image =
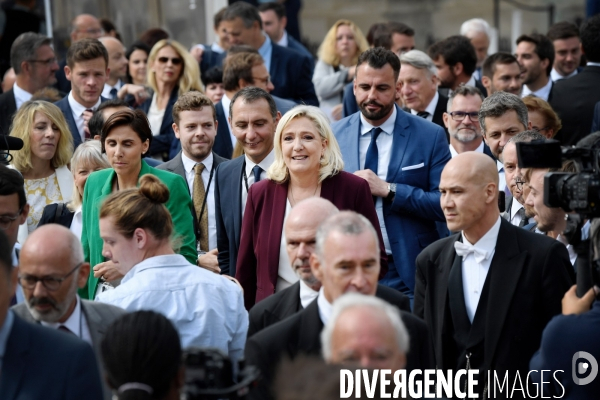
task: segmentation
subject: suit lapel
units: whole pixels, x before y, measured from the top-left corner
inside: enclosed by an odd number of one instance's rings
[[[324,326],[320,318],[318,304],[316,298],[305,310],[301,311],[301,321],[298,344],[297,354],[303,353],[304,354],[315,355],[319,354],[321,349],[320,334]]]
[[[245,167],[245,156],[239,156],[238,164],[233,169],[234,178],[228,180],[230,187],[230,193],[233,194],[233,203],[234,205],[232,214],[233,216],[233,222],[234,228],[236,249],[238,249],[240,245],[240,241],[242,220],[242,174]]]
[[[228,122],[225,116],[224,109],[221,101],[215,105],[215,109],[218,123],[217,131],[217,135],[215,139],[215,143],[213,147],[218,154],[223,157],[231,157],[233,152],[233,146],[231,141]]]
[[[349,120],[347,126],[348,127],[345,131],[341,131],[335,136],[344,155],[344,170],[348,172],[353,173],[361,169],[360,162],[359,141],[360,143],[360,112],[359,112],[352,115]]]
[[[89,303],[84,300],[81,300],[82,311],[85,316],[88,327],[91,337],[93,346],[96,354],[100,354],[100,343],[103,336],[107,328],[102,324],[102,317],[98,313]]]
[[[63,113],[68,124],[69,128],[72,133],[74,141],[73,143],[75,148],[82,143],[81,137],[78,129],[74,119],[72,110],[68,102],[68,98],[66,96],[63,100],[63,102],[65,109]]]
[[[287,293],[285,297],[272,309],[272,314],[278,318],[278,320],[282,320],[289,316],[294,314],[302,309],[300,303],[300,283],[296,282],[289,288]]]
[[[388,169],[387,177],[386,181],[391,182],[397,182],[397,175],[399,174],[406,148],[410,138],[411,132],[409,128],[410,123],[406,113],[397,106],[395,106],[397,111],[396,121],[395,123],[393,135],[393,141],[391,153],[395,157],[391,157]]]

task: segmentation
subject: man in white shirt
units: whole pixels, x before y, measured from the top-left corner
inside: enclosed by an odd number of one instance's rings
[[[17,79],[10,89],[0,96],[0,134],[8,135],[13,116],[23,103],[30,100],[34,93],[56,82],[55,74],[58,69],[58,65],[54,51],[51,46],[53,40],[43,35],[31,31],[20,35],[13,43],[11,49],[11,64]]]
[[[555,57],[552,70],[550,76],[553,82],[560,80],[570,78],[578,73],[582,55],[579,29],[573,24],[566,21],[562,21],[551,26],[547,34],[548,39],[553,43]]]
[[[90,272],[90,264],[83,261],[83,250],[77,237],[62,225],[50,224],[36,229],[23,244],[20,255],[19,272],[19,281],[23,289],[26,301],[12,308],[16,314],[27,321],[36,323],[74,335],[87,342],[93,347],[99,362],[101,357],[100,344],[106,327],[114,320],[126,312],[122,309],[109,305],[80,299],[76,290],[85,286]],[[110,399],[111,393],[106,385],[104,398]]]
[[[522,97],[529,95],[533,95],[547,101],[550,99],[553,82],[550,78],[554,57],[554,47],[546,36],[535,33],[530,35],[521,35],[516,42],[517,46],[515,55],[521,67],[521,71],[524,77],[523,82]]]
[[[121,42],[118,39],[108,36],[97,39],[103,44],[107,50],[109,58],[108,65],[109,73],[108,78],[104,86],[102,93],[102,97],[109,99],[115,99],[119,90],[124,84],[123,80],[126,76],[128,61],[125,55],[125,48]]]
[[[491,155],[489,148],[484,142],[478,117],[479,110],[483,101],[483,96],[477,88],[470,86],[461,86],[451,94],[447,106],[447,111],[443,117],[450,136],[450,142],[449,146],[452,157],[467,151],[475,151]]]

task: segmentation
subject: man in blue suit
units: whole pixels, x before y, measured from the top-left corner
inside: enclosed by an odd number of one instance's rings
[[[71,90],[67,96],[55,103],[60,108],[64,115],[72,135],[75,148],[87,139],[92,139],[87,125],[94,112],[102,102],[108,100],[101,96],[108,73],[108,53],[104,45],[96,39],[83,39],[72,44],[67,53],[67,64],[64,68],[67,80],[71,81]]]
[[[71,400],[87,399],[102,400],[103,395],[99,372],[94,353],[90,345],[71,334],[28,323],[17,316],[8,308],[16,287],[18,270],[12,267],[12,249],[4,232],[0,230],[0,371],[0,398],[4,400],[30,399]],[[46,281],[37,283],[47,285]]]
[[[390,269],[381,283],[402,291],[412,298],[415,284],[415,260],[420,251],[439,238],[435,221],[445,221],[440,205],[438,186],[442,170],[451,157],[445,133],[441,127],[423,119],[405,112],[395,105],[395,100],[401,89],[401,83],[397,82],[400,69],[400,60],[392,51],[380,48],[366,50],[359,58],[354,84],[354,91],[360,111],[335,123],[333,130],[341,148],[346,170],[364,178],[369,182],[380,222]]]
[[[275,88],[270,94],[299,103],[318,106],[319,104],[312,81],[312,62],[310,57],[289,48],[280,46],[272,42],[270,38],[262,30],[262,21],[256,7],[244,2],[236,2],[228,7],[223,16],[222,25],[227,33],[227,37],[230,45],[248,45],[257,50],[264,60],[272,82]]]

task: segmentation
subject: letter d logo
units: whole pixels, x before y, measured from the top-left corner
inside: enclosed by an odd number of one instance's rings
[[[572,376],[575,384],[580,385],[586,385],[592,382],[596,377],[598,373],[598,364],[596,359],[589,353],[582,351],[578,351],[580,352],[575,353],[572,359]],[[588,370],[590,371],[589,375],[585,378],[579,378],[577,374],[584,374]],[[577,360],[584,359],[588,362],[583,362],[578,365]]]

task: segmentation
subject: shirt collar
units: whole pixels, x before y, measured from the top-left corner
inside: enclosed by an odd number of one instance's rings
[[[302,305],[303,308],[305,308],[318,296],[319,292],[314,290],[307,285],[303,280],[299,280],[300,288],[300,301]]]
[[[270,153],[258,164],[264,171],[267,171],[273,163],[275,159],[274,149],[272,149]],[[245,168],[246,176],[250,176],[252,174],[252,170],[256,164],[249,159],[246,155],[244,155],[245,159]]]
[[[513,199],[511,207],[511,214],[509,215],[513,216],[516,215],[516,214],[523,206],[518,200],[513,197]]]
[[[491,254],[495,249],[501,223],[501,218],[499,215],[498,218],[494,225],[488,230],[485,235],[478,240],[475,244],[471,244],[464,235],[464,232],[461,232],[462,240],[464,244],[470,244],[477,248],[485,251]]]
[[[74,99],[72,91],[70,91],[68,97],[68,102],[75,116],[81,116],[84,111],[89,108],[82,105]],[[96,103],[91,109],[94,111],[97,109],[101,102],[101,98],[99,97]]]
[[[542,99],[547,100],[551,89],[552,87],[553,83],[552,79],[548,79],[548,81],[546,85],[538,90],[534,92],[531,91],[527,86],[528,85],[523,85],[522,92],[522,97],[532,94],[537,97],[539,97]]]
[[[13,85],[13,90],[15,98],[20,100],[22,103],[30,100],[32,96],[32,94],[23,89],[18,86],[16,82]]]
[[[58,322],[52,323],[40,321],[43,326],[49,327],[55,329],[62,325],[69,329],[72,333],[81,338],[82,331],[81,333],[81,302],[78,296],[76,294],[76,305],[73,311],[67,320],[63,323]]]
[[[228,120],[229,114],[229,110],[231,101],[232,100],[228,98],[226,94],[225,93],[221,99],[221,103],[223,107],[226,120]]]
[[[224,49],[216,42],[214,42],[211,46],[211,50],[218,53],[223,53],[224,51]]]
[[[397,110],[395,105],[393,111],[389,118],[385,122],[379,126],[385,134],[391,135],[393,132],[397,115]],[[360,112],[361,128],[360,135],[364,135],[372,130],[375,127],[368,122]]]
[[[14,316],[11,310],[9,309],[6,315],[6,317],[0,329],[0,360],[3,360],[6,350],[6,345],[11,332],[14,320]]]
[[[503,168],[503,163],[501,163],[498,159],[497,162],[497,169],[499,173],[502,172],[504,172]]]
[[[141,272],[147,269],[153,268],[174,267],[178,267],[191,265],[182,255],[178,254],[169,254],[167,255],[163,255],[151,257],[144,260],[137,264],[130,270],[124,276],[121,281],[121,285],[132,279],[136,274]]]
[[[272,45],[272,43],[268,35],[263,32],[262,31],[263,37],[264,35],[265,40],[261,47],[258,50],[259,53],[263,59],[263,60],[266,59],[268,54],[271,49]]]
[[[103,89],[102,96],[103,96],[108,98],[110,95],[110,93],[113,88],[117,89],[117,91],[122,87],[123,83],[120,78],[114,86],[112,86],[107,83],[106,82]]]
[[[553,82],[554,81],[571,78],[572,77],[578,74],[578,70],[576,69],[570,74],[566,76],[561,75],[554,67],[551,72],[550,78]]]
[[[283,47],[288,47],[289,43],[288,35],[286,30],[284,30],[281,39],[276,43],[279,45]]]
[[[321,288],[318,295],[317,299],[320,318],[325,326],[328,322],[332,313],[332,304],[326,299],[322,288]]]
[[[190,173],[194,170],[195,166],[195,165],[199,163],[193,160],[188,157],[182,152],[181,154],[183,166],[186,173]],[[200,163],[204,164],[205,170],[211,171],[212,169],[213,162],[214,156],[213,158],[212,150],[207,157],[202,161]]]

